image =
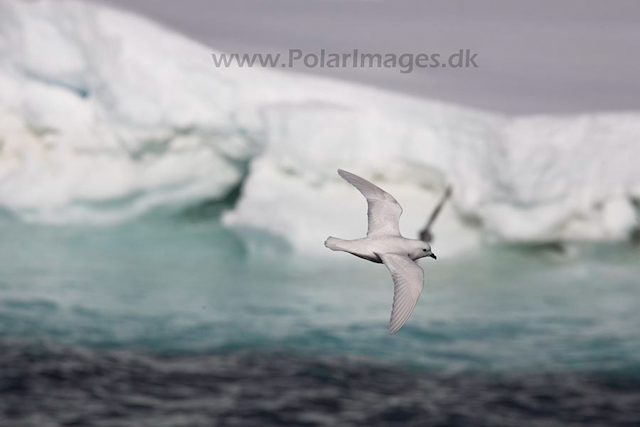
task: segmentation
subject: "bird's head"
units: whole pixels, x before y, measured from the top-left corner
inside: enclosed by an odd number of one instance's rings
[[[430,257],[434,259],[437,259],[436,255],[432,252],[431,247],[428,243],[421,241],[417,241],[417,246],[415,250],[415,252],[412,257],[413,259],[417,259],[425,257]]]

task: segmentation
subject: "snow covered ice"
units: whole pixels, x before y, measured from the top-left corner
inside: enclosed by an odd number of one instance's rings
[[[448,182],[455,190],[435,229],[438,256],[474,247],[482,240],[530,242],[626,239],[638,224],[637,202],[640,198],[640,112],[551,116],[515,117],[398,95],[358,85],[266,70],[213,67],[210,49],[140,17],[85,2],[25,2],[0,0],[0,207],[10,215],[29,222],[86,224],[125,221],[158,209],[174,212],[211,200],[222,199],[245,179],[236,208],[224,214],[223,223],[237,230],[251,244],[257,228],[284,239],[297,250],[322,252],[325,235],[358,236],[363,232],[364,205],[335,174],[337,167],[348,169],[386,188],[406,209],[400,225],[404,235],[415,236]]]

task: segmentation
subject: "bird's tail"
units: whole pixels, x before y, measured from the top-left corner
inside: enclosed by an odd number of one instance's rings
[[[326,239],[324,243],[325,247],[326,247],[334,251],[345,251],[345,249],[343,245],[342,244],[347,241],[342,239],[336,238],[330,236]]]

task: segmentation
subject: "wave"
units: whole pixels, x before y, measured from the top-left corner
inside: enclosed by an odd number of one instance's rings
[[[40,426],[42,418],[63,424],[103,425],[116,423],[123,426],[150,424],[161,426],[206,425],[256,425],[267,426],[300,425],[386,426],[390,424],[408,426],[437,425],[547,425],[559,422],[586,426],[597,425],[631,425],[639,421],[640,380],[634,376],[574,372],[532,375],[449,375],[413,371],[357,358],[315,357],[264,352],[239,352],[161,355],[127,351],[106,351],[48,343],[27,343],[0,339],[0,362],[13,368],[0,371],[0,383],[3,387],[3,398],[0,404],[0,418],[24,426]]]
[[[136,426],[143,424],[162,426],[207,425],[260,425],[369,426],[478,425],[552,425],[558,423],[587,426],[613,425],[634,425],[639,421],[640,380],[635,376],[573,372],[529,375],[447,375],[414,371],[355,358],[316,357],[262,352],[239,352],[161,355],[127,351],[106,351],[48,343],[27,343],[2,339],[0,343],[0,362],[12,368],[0,370],[3,398],[0,402],[0,417],[14,425],[39,426],[44,419],[63,424]]]
[[[243,185],[237,205],[222,220],[248,239],[255,233],[241,231],[259,229],[282,238],[299,251],[321,250],[325,236],[358,237],[364,233],[364,201],[334,173],[339,166],[375,181],[394,194],[406,210],[401,225],[407,236],[416,235],[445,185],[453,185],[454,197],[435,229],[439,255],[476,247],[486,241],[557,242],[576,240],[619,240],[637,234],[640,176],[635,160],[640,156],[640,113],[512,117],[384,92],[380,90],[318,78],[246,68],[215,68],[208,48],[142,18],[101,6],[77,2],[15,2],[6,0],[0,3],[0,208],[23,221],[45,223],[113,223],[137,218],[155,210],[175,212],[213,200],[224,199]]]

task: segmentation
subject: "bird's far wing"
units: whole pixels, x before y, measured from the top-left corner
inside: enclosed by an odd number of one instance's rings
[[[424,272],[421,267],[407,256],[392,254],[377,254],[391,273],[394,284],[394,297],[389,328],[389,334],[393,335],[404,325],[411,315],[415,307],[423,289],[424,283]]]
[[[399,227],[399,219],[402,213],[402,208],[395,199],[391,195],[370,182],[358,176],[340,169],[337,173],[344,179],[358,189],[366,199],[368,204],[368,236],[385,235],[401,235]]]

